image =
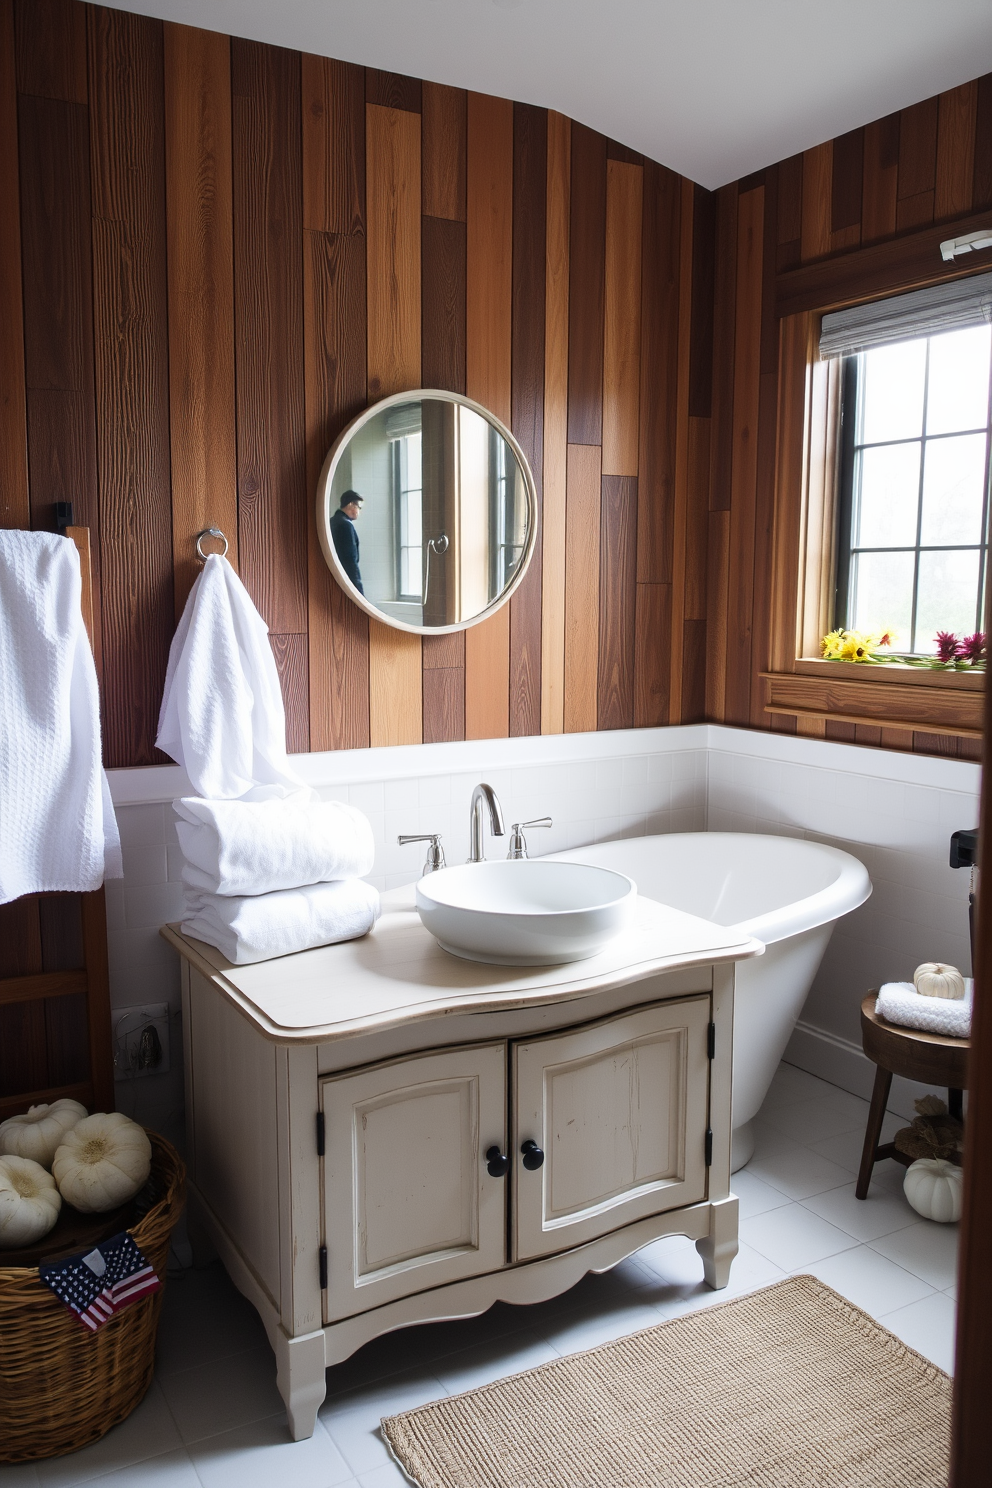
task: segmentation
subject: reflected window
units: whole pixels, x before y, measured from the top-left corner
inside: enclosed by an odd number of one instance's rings
[[[399,538],[397,546],[397,598],[423,603],[423,514],[422,435],[418,432],[393,440],[393,483],[396,511],[396,527]]]
[[[515,572],[524,549],[517,509],[518,494],[517,483],[517,464],[504,440],[492,429],[490,435],[490,470],[492,474],[493,516],[492,524],[495,538],[491,551],[493,570],[491,574],[490,591],[493,595],[499,594],[507,585]]]
[[[894,629],[896,651],[909,654],[934,654],[938,630],[966,634],[983,629],[989,518],[990,387],[992,327],[986,324],[878,347],[844,358],[838,551],[837,624],[869,633]]]

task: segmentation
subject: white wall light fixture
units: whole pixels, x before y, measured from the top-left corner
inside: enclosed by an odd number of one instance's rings
[[[992,248],[992,228],[985,228],[957,238],[945,240],[940,243],[941,256],[944,261],[950,261],[959,256],[978,250]]]

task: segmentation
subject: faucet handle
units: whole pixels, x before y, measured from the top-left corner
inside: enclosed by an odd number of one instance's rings
[[[526,859],[528,855],[526,840],[523,835],[523,828],[532,828],[536,827],[549,828],[553,826],[553,821],[549,816],[525,822],[512,824],[510,844],[507,856],[509,860],[517,860]]]
[[[398,845],[425,841],[430,843],[427,854],[423,872],[425,876],[446,866],[444,854],[441,844],[441,834],[400,834],[397,839]]]

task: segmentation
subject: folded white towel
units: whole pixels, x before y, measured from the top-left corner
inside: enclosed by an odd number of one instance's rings
[[[369,931],[380,914],[379,893],[362,879],[349,879],[248,897],[227,897],[186,891],[186,916],[181,925],[182,932],[216,946],[230,962],[241,965],[286,955],[318,946],[358,938]]]
[[[94,663],[81,612],[81,575],[78,551],[70,539],[46,533],[0,530],[0,904],[37,891],[94,891],[108,876],[121,877],[120,844],[115,815],[102,766],[98,687]]]
[[[963,999],[947,999],[923,996],[917,992],[913,983],[903,982],[882,984],[876,1003],[876,1013],[892,1023],[950,1037],[969,1039],[974,982],[971,978],[965,978],[965,995]]]
[[[305,786],[289,765],[285,745],[285,714],[279,680],[265,624],[227,559],[212,553],[193,586],[171,645],[156,744],[185,769],[197,796],[218,799],[235,799],[260,786],[270,788],[265,794],[287,795]]]
[[[308,790],[291,798],[261,802],[211,801],[190,797],[174,802],[179,840],[186,862],[182,870],[183,883],[191,890],[226,896],[256,895],[325,881],[361,877],[371,872],[374,860],[374,840],[370,822],[359,810],[344,803],[313,801]]]

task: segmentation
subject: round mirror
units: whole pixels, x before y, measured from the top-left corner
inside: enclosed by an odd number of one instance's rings
[[[370,615],[391,626],[420,634],[460,630],[486,617],[507,600],[523,578],[534,549],[537,530],[537,492],[525,457],[509,430],[483,407],[460,395],[434,390],[420,390],[391,396],[368,409],[347,428],[328,453],[317,487],[317,526],[326,561],[343,590]]]

